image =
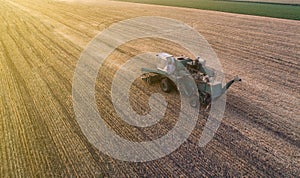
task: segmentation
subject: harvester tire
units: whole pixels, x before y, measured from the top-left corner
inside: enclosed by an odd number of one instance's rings
[[[162,90],[163,91],[167,93],[168,93],[172,90],[172,86],[170,80],[167,78],[163,78],[161,81],[160,86]]]
[[[149,75],[146,80],[147,84],[151,85],[152,84],[151,77]]]

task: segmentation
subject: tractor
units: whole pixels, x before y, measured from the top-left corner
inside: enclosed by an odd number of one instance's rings
[[[157,65],[155,69],[145,68],[141,68],[142,74],[141,79],[149,84],[156,82],[160,82],[160,86],[163,92],[169,93],[174,89],[180,89],[185,96],[189,97],[190,105],[193,107],[198,107],[199,105],[208,108],[210,105],[212,100],[216,99],[223,95],[226,91],[233,83],[241,80],[238,76],[231,80],[223,86],[221,82],[215,81],[216,71],[212,68],[205,66],[206,61],[198,57],[194,60],[187,57],[175,57],[167,53],[160,53],[156,55],[157,59]],[[195,88],[195,83],[198,88]]]

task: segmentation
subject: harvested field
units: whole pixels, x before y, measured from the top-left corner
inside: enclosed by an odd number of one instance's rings
[[[181,8],[137,4],[109,1],[78,0],[62,1],[40,0],[0,0],[0,152],[0,177],[68,177],[107,176],[114,177],[155,176],[162,177],[166,176],[213,177],[219,176],[276,177],[296,177],[300,175],[300,64],[300,22],[296,21]],[[187,141],[173,153],[161,159],[144,163],[132,163],[119,161],[104,154],[90,144],[82,133],[74,115],[72,100],[72,83],[75,66],[86,44],[99,32],[115,22],[125,19],[144,15],[156,15],[177,19],[194,27],[205,37],[215,50],[229,79],[238,74],[244,81],[235,85],[228,91],[225,115],[220,128],[212,141],[204,149],[196,146],[206,119],[201,114],[195,129]],[[177,54],[183,53],[178,45],[170,48],[170,43],[155,39],[144,39],[140,41],[137,40],[120,47],[106,61],[99,74],[96,89],[96,95],[99,112],[111,128],[128,139],[135,140],[145,140],[154,139],[168,132],[174,125],[178,113],[168,110],[166,116],[158,125],[143,129],[128,126],[120,120],[114,111],[109,93],[113,75],[128,58],[144,51],[153,50],[163,50]],[[141,97],[146,101],[150,93],[154,91],[160,92],[158,84],[150,87],[136,79],[130,94],[132,107],[142,114],[149,110],[147,103],[140,103]],[[171,106],[178,107],[178,93],[174,92],[165,95]]]

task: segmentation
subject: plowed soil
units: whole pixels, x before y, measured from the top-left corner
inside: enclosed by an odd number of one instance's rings
[[[300,57],[300,21],[295,21],[182,8],[156,6],[109,1],[92,1],[12,0],[0,0],[0,152],[0,177],[39,177],[60,176],[64,177],[103,176],[127,177],[142,176],[181,176],[198,177],[233,176],[264,177],[300,177]],[[228,79],[238,74],[244,81],[233,85],[227,93],[227,104],[224,119],[213,140],[204,149],[197,146],[205,120],[205,114],[200,114],[197,126],[187,141],[173,153],[163,158],[154,161],[143,163],[122,162],[107,156],[91,145],[81,131],[75,119],[72,102],[72,83],[75,67],[86,44],[99,32],[112,24],[121,20],[142,15],[156,15],[176,19],[186,23],[198,30],[208,41],[216,51]],[[174,108],[179,107],[179,94],[175,91],[165,95],[169,104],[165,118],[153,127],[143,129],[130,126],[119,119],[111,103],[110,88],[113,76],[120,66],[127,59],[144,51],[153,51],[162,50],[175,54],[186,53],[178,47],[157,39],[145,39],[133,41],[122,46],[107,59],[99,74],[96,87],[98,110],[111,128],[126,138],[137,141],[154,139],[165,134],[175,125],[178,114]],[[149,111],[147,103],[149,96],[152,92],[161,92],[158,84],[150,86],[137,79],[132,87],[130,101],[134,109],[143,115]]]

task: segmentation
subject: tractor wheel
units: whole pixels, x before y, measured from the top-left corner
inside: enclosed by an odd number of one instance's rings
[[[167,78],[163,78],[165,79],[162,79],[160,84],[162,91],[167,92],[165,93],[169,93],[172,89],[171,83],[169,79]]]

